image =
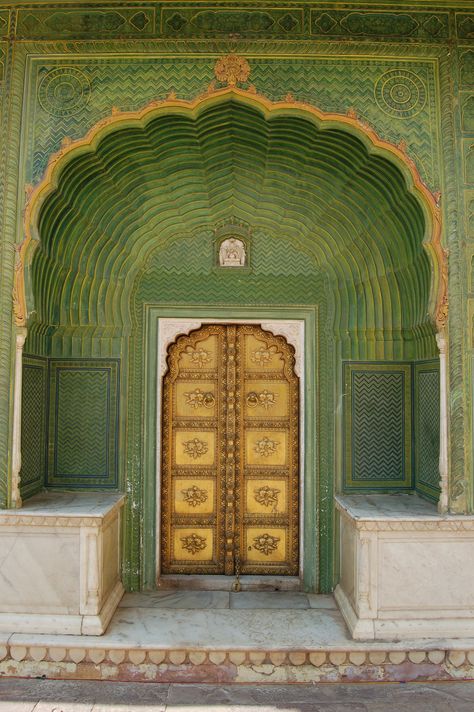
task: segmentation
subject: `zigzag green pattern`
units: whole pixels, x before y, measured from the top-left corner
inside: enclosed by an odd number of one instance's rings
[[[418,367],[416,378],[417,390],[415,394],[416,442],[415,452],[416,456],[416,485],[430,489],[435,497],[439,491],[439,462],[440,402],[439,369],[438,364],[434,363],[429,366],[422,366]]]
[[[437,151],[435,140],[436,113],[434,75],[431,66],[421,61],[403,62],[361,59],[350,62],[332,59],[297,57],[290,60],[261,57],[252,61],[251,79],[258,91],[275,100],[281,100],[288,92],[319,107],[324,111],[346,113],[348,109],[355,107],[362,118],[375,127],[382,137],[395,142],[405,140],[410,147],[410,155],[418,162],[422,175],[428,184],[437,188],[440,182]],[[68,60],[67,65],[80,69],[87,79],[89,89],[85,100],[64,116],[53,115],[47,112],[36,99],[32,108],[31,143],[29,154],[34,158],[28,169],[28,180],[37,180],[44,170],[49,156],[58,149],[64,136],[78,138],[84,135],[90,127],[110,112],[112,105],[125,110],[136,110],[153,99],[166,97],[173,90],[181,97],[189,100],[200,94],[214,79],[214,58],[178,57],[147,59],[110,59]],[[419,112],[411,118],[398,118],[385,113],[374,100],[375,85],[384,73],[398,67],[415,72],[424,84],[428,100]],[[58,62],[50,66],[41,61],[35,80],[38,86],[48,72],[61,66]]]
[[[65,478],[73,476],[93,476],[97,478],[107,477],[107,430],[108,418],[107,397],[108,375],[105,371],[69,370],[64,369],[58,372],[57,393],[57,427],[55,476]]]
[[[404,374],[385,372],[381,373],[360,371],[353,374],[352,443],[353,450],[352,463],[352,480],[355,485],[369,481],[399,481],[405,479],[404,464],[405,456],[404,441],[405,414],[403,401],[404,393]]]
[[[25,356],[23,369],[22,392],[22,442],[21,493],[23,497],[27,497],[44,486],[45,470],[45,446],[47,375],[47,363],[39,359],[29,359]]]

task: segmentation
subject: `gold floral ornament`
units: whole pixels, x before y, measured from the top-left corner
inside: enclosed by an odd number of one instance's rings
[[[209,352],[201,347],[192,348],[192,346],[188,346],[185,350],[186,353],[189,354],[194,365],[200,368],[204,366],[212,360]]]
[[[206,538],[194,533],[193,533],[184,537],[181,537],[181,541],[184,549],[193,555],[206,548]]]
[[[267,410],[276,403],[277,394],[275,394],[265,389],[259,393],[253,391],[248,393],[246,398],[248,407],[251,408],[255,408],[262,405],[264,409]]]
[[[254,493],[255,500],[260,504],[266,507],[272,507],[272,512],[275,513],[277,512],[278,501],[278,497],[280,490],[276,488],[272,488],[268,486],[264,486],[257,488],[255,488]]]
[[[204,441],[197,438],[187,441],[183,442],[184,449],[184,453],[195,459],[199,458],[205,454],[208,450],[208,444]]]
[[[198,388],[193,391],[184,393],[186,400],[186,404],[189,405],[193,408],[197,409],[201,407],[207,408],[209,409],[213,407],[215,403],[215,398],[213,392],[203,392]]]
[[[195,484],[186,489],[181,491],[185,502],[190,506],[194,508],[199,505],[204,503],[208,499],[208,495],[206,490],[198,488]]]
[[[245,58],[234,54],[229,54],[216,61],[214,72],[218,81],[228,85],[229,86],[234,86],[239,83],[246,83],[250,74],[250,66]]]
[[[253,351],[251,355],[251,360],[255,363],[260,366],[264,366],[269,365],[272,361],[273,355],[278,352],[276,346],[272,346],[268,347],[262,347],[259,349]]]
[[[275,454],[279,441],[274,441],[269,438],[265,436],[265,437],[257,441],[254,450],[258,455],[264,457],[268,457]]]
[[[254,548],[261,552],[266,556],[268,556],[277,550],[280,538],[271,535],[267,533],[265,533],[259,536],[258,536],[253,539],[254,544]]]

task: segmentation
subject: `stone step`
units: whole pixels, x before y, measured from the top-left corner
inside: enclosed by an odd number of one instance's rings
[[[331,597],[312,597],[305,594],[249,594],[230,594],[223,592],[153,592],[148,594],[128,594],[115,614],[106,633],[101,636],[85,636],[14,633],[0,636],[0,675],[70,679],[130,680],[138,681],[223,683],[252,682],[278,683],[297,682],[455,680],[474,678],[474,639],[410,640],[387,642],[352,641]],[[283,608],[290,601],[293,607]]]

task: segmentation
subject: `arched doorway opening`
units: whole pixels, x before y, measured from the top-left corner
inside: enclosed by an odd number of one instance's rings
[[[442,319],[444,286],[438,207],[403,154],[349,117],[329,117],[301,103],[273,104],[250,92],[228,87],[189,103],[172,99],[132,115],[115,115],[51,163],[43,183],[36,189],[27,212],[28,235],[21,255],[27,266],[28,309],[17,289],[20,318],[29,317],[25,364],[33,368],[46,359],[50,398],[45,423],[48,456],[42,466],[47,487],[121,488],[129,494],[124,541],[125,580],[129,588],[154,585],[157,542],[156,504],[158,475],[154,458],[156,449],[157,371],[153,370],[156,330],[149,317],[183,311],[189,319],[207,307],[212,320],[226,313],[289,312],[291,319],[311,310],[313,323],[305,344],[308,412],[305,441],[305,522],[312,512],[316,526],[305,540],[305,588],[331,591],[334,583],[334,491],[405,491],[417,489],[428,496],[437,497],[437,445],[426,451],[434,425],[413,422],[414,402],[422,396],[436,403],[436,348],[434,323]],[[225,269],[218,262],[218,245],[237,231],[244,233],[249,246],[249,263]],[[374,439],[374,412],[384,425]],[[85,401],[79,422],[68,418]],[[74,375],[63,377],[66,365],[73,365]]]

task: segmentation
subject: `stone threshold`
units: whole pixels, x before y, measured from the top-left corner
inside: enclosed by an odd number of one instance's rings
[[[234,683],[296,683],[352,681],[421,681],[474,679],[474,639],[409,640],[388,642],[365,642],[352,640],[332,597],[292,593],[263,593],[231,594],[214,592],[160,592],[128,594],[116,612],[106,633],[101,636],[87,636],[14,633],[0,635],[0,676],[8,676],[127,681]],[[240,603],[232,599],[244,595]]]

